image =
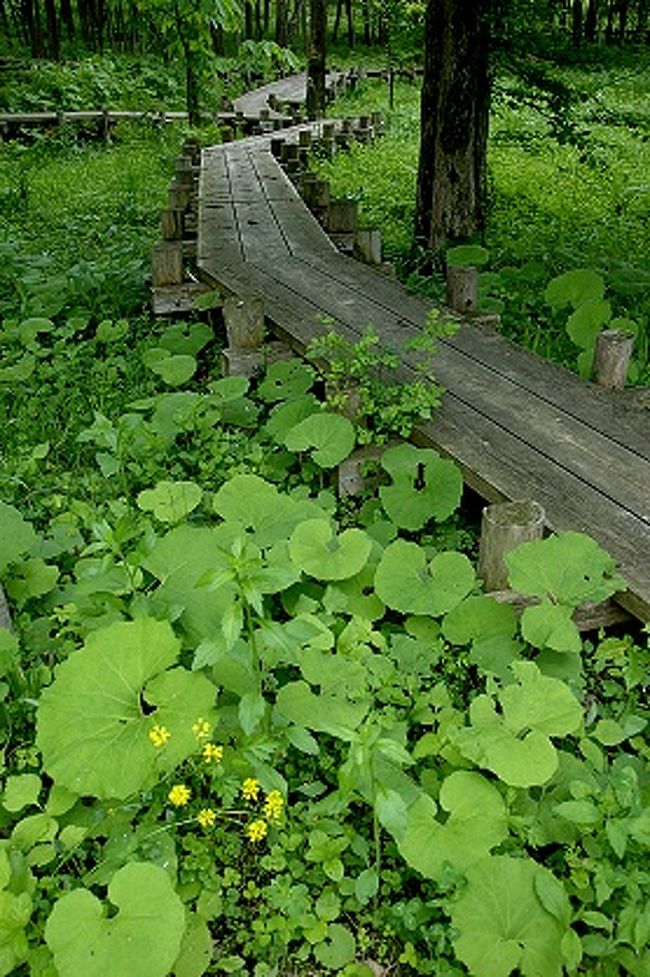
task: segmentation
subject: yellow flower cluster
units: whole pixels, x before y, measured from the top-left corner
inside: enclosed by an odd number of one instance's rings
[[[183,784],[175,784],[169,792],[168,797],[169,801],[176,807],[180,807],[186,805],[189,801],[191,794],[191,792],[187,786]]]
[[[222,760],[224,752],[224,748],[211,742],[208,742],[203,745],[202,754],[203,758],[206,763],[216,762],[217,763]]]
[[[267,834],[268,828],[266,821],[260,819],[256,819],[249,824],[246,829],[246,834],[251,842],[257,842],[263,840]]]
[[[199,717],[196,722],[192,724],[192,732],[198,740],[205,739],[210,735],[211,727],[210,723],[201,717]]]
[[[253,778],[246,778],[243,783],[242,788],[242,794],[246,800],[256,800],[260,791],[260,782]]]
[[[205,829],[214,825],[216,821],[216,812],[210,808],[204,808],[199,813],[196,819],[200,826]]]
[[[157,749],[164,746],[170,738],[171,734],[165,726],[159,725],[154,725],[149,731],[148,735],[150,740]]]
[[[263,811],[264,817],[270,821],[279,821],[284,805],[284,800],[280,791],[276,789],[270,791],[265,800]]]

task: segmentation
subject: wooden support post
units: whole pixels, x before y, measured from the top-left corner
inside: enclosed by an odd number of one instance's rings
[[[594,373],[598,384],[607,389],[624,389],[631,357],[634,344],[634,335],[624,330],[614,329],[603,330],[597,337],[594,364]]]
[[[259,295],[242,296],[229,296],[224,302],[223,309],[224,320],[230,349],[241,351],[254,351],[259,349],[263,341],[264,335],[264,306],[263,297]]]
[[[377,265],[381,265],[382,261],[382,254],[381,235],[379,229],[358,229],[355,233],[353,248],[353,253],[354,257],[368,264]]]
[[[107,143],[110,139],[110,115],[107,106],[101,106],[101,117],[100,128],[102,137]]]
[[[448,267],[447,272],[447,286],[446,297],[447,305],[455,311],[462,313],[474,312],[477,308],[478,296],[478,273],[476,267],[470,266],[461,266],[457,267]]]
[[[327,226],[329,231],[333,233],[346,234],[353,234],[357,231],[358,209],[358,204],[356,200],[346,199],[340,199],[338,200],[330,200],[327,218]]]
[[[502,591],[508,588],[508,572],[504,559],[505,555],[521,543],[542,538],[545,520],[545,510],[536,502],[527,500],[508,502],[486,506],[483,510],[478,566],[478,574],[483,580],[486,592]]]
[[[270,141],[270,147],[271,153],[275,159],[279,159],[282,157],[283,147],[285,144],[285,137],[272,137]]]
[[[263,353],[259,350],[243,350],[226,348],[222,352],[222,372],[223,376],[243,376],[249,378],[256,374],[262,368],[264,361]]]
[[[270,109],[267,107],[262,107],[259,112],[259,119],[262,121],[268,121],[270,117]]]
[[[152,283],[154,287],[179,284],[183,283],[183,257],[181,241],[164,241],[154,247],[152,255]]]
[[[311,130],[307,129],[299,131],[299,146],[303,148],[307,148],[311,147],[312,141],[312,135]]]
[[[185,228],[184,229],[183,211],[179,210],[167,210],[162,212],[161,217],[161,230],[163,239],[167,241],[182,240]]]
[[[170,210],[185,210],[190,203],[191,191],[190,187],[181,185],[174,179],[171,184],[168,194],[168,206]]]
[[[382,113],[379,111],[373,111],[371,115],[371,122],[375,135],[381,135],[383,131],[383,126],[384,126]]]

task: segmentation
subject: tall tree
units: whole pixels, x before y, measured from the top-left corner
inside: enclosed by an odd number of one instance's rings
[[[308,115],[312,118],[325,112],[326,91],[325,91],[327,43],[327,0],[310,0],[310,18],[308,52],[306,106]]]
[[[489,59],[490,32],[488,15],[489,0],[427,0],[424,76],[421,100],[421,133],[416,202],[416,241],[434,252],[440,252],[445,243],[466,239],[481,231],[484,223],[487,142],[490,95]]]

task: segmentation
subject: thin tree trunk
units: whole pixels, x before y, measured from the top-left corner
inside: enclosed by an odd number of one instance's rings
[[[253,6],[250,0],[246,0],[244,7],[244,33],[246,39],[250,39],[254,36],[253,19]]]
[[[589,0],[586,14],[584,35],[586,40],[591,43],[597,40],[598,34],[598,0]]]
[[[369,47],[371,43],[371,24],[369,4],[369,0],[362,0],[362,10],[364,38],[364,44]]]
[[[352,0],[345,0],[345,4],[347,21],[348,45],[350,48],[354,48],[355,43],[354,20],[352,2]]]
[[[310,17],[308,53],[306,106],[308,114],[312,118],[325,112],[325,85],[327,42],[327,0],[310,0]]]
[[[583,21],[583,0],[573,0],[572,9],[572,42],[574,46],[578,46],[582,43]]]
[[[428,0],[425,39],[425,66],[421,102],[421,139],[416,201],[416,241],[438,254],[447,242],[464,240],[482,231],[484,225],[486,162],[490,85],[488,62],[489,53],[488,0]]]
[[[278,45],[286,47],[287,43],[287,0],[277,0],[276,9],[275,34],[275,40]]]
[[[338,34],[340,23],[344,0],[337,0],[337,4],[334,23],[332,33],[332,42],[336,43],[338,39]]]
[[[271,7],[270,0],[263,0],[263,29],[265,37],[268,34],[270,25],[270,9]]]
[[[607,20],[605,32],[605,40],[608,45],[612,44],[614,39],[614,24],[615,4],[615,0],[608,0]]]
[[[619,29],[618,33],[619,43],[623,44],[625,41],[627,30],[629,7],[629,0],[619,0]]]
[[[50,58],[57,62],[60,58],[60,41],[59,24],[56,7],[54,0],[44,0],[47,29],[48,53]]]

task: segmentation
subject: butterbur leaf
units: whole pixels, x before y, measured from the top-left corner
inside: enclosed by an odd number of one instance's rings
[[[313,414],[301,421],[285,435],[284,444],[291,451],[310,451],[312,460],[322,468],[334,467],[342,461],[352,452],[355,442],[355,434],[353,425],[347,418],[340,415],[322,411],[317,414]]]
[[[258,395],[267,402],[290,401],[302,396],[310,389],[314,381],[314,370],[301,360],[295,358],[287,360],[282,360],[272,364],[267,368],[265,376],[258,388]]]
[[[332,970],[339,970],[354,959],[356,948],[356,942],[352,933],[345,927],[338,923],[329,923],[327,930],[327,940],[314,946],[314,957],[325,967]]]
[[[108,888],[108,899],[119,911],[108,918],[99,900],[88,889],[76,889],[58,899],[48,919],[45,930],[45,939],[52,952],[60,977],[106,977],[109,973],[113,977],[166,977],[178,955],[185,927],[185,909],[166,872],[153,864],[134,861],[117,871]]]
[[[505,856],[489,856],[466,869],[467,885],[451,910],[452,927],[460,934],[453,941],[457,955],[475,977],[507,977],[516,968],[525,977],[560,977],[563,963],[562,939],[567,927],[545,909],[536,891],[536,879],[539,886],[539,878],[550,873],[530,859]]]
[[[139,508],[144,511],[151,511],[158,520],[165,523],[177,523],[197,507],[202,497],[202,490],[196,483],[188,481],[159,481],[153,489],[144,490],[139,493],[136,500]]]
[[[4,571],[9,564],[14,562],[20,557],[31,549],[38,539],[30,523],[25,521],[18,510],[12,506],[0,501],[0,574]]]
[[[276,486],[255,475],[245,474],[235,476],[223,485],[215,495],[213,505],[215,511],[226,521],[253,531],[255,543],[263,548],[287,539],[299,523],[306,519],[321,515],[321,509],[309,499],[298,501],[279,491]]]
[[[212,936],[205,921],[195,914],[188,914],[187,924],[179,954],[173,965],[173,977],[201,977],[205,973],[213,955],[214,943]]]
[[[143,358],[146,366],[159,376],[170,386],[179,386],[191,378],[197,367],[196,359],[188,354],[172,354],[162,347],[155,347],[148,350]]]
[[[390,474],[393,485],[380,487],[380,497],[386,513],[395,525],[413,531],[423,528],[430,519],[441,521],[447,518],[458,506],[462,490],[462,476],[453,462],[442,458],[434,451],[429,449],[419,449],[409,443],[386,449],[381,458],[382,467]]]
[[[299,524],[294,531],[289,542],[289,554],[293,562],[307,574],[321,580],[342,580],[352,577],[361,571],[369,558],[372,547],[372,541],[362,530],[354,528],[348,529],[337,535],[328,521],[321,519],[310,519]]]
[[[465,555],[457,552],[440,552],[428,564],[424,550],[416,544],[399,539],[389,545],[382,555],[375,577],[375,590],[380,599],[389,607],[403,613],[436,616],[449,611],[465,597],[473,587],[475,578],[474,569]]]
[[[511,668],[519,681],[504,688],[498,695],[501,711],[497,712],[494,701],[488,695],[479,695],[472,702],[470,708],[470,727],[457,731],[453,736],[455,744],[467,758],[495,773],[501,780],[513,786],[526,787],[546,783],[558,768],[557,752],[550,739],[552,735],[561,736],[578,730],[582,721],[582,708],[567,686],[559,680],[543,676],[533,662],[515,662]]]
[[[56,782],[74,792],[104,798],[123,798],[156,782],[160,773],[172,770],[196,749],[196,741],[190,727],[199,715],[210,721],[214,714],[215,687],[205,676],[174,666],[181,646],[168,623],[145,617],[131,622],[119,622],[91,633],[80,651],[74,652],[59,666],[53,683],[42,693],[37,714],[37,744],[42,753],[44,768]],[[154,725],[164,726],[171,733],[168,742],[158,750],[150,741],[149,732]]]
[[[611,304],[604,300],[590,300],[581,304],[568,319],[566,327],[567,333],[574,343],[584,349],[591,349],[595,344],[597,335],[611,317]]]
[[[582,642],[578,628],[572,619],[572,606],[564,606],[545,600],[541,604],[525,608],[521,620],[521,629],[523,638],[536,648],[549,648],[555,651],[564,652],[580,653],[582,646]]]
[[[597,603],[606,599],[617,590],[625,588],[625,582],[619,577],[614,576],[615,560],[585,533],[567,532],[544,539],[524,543],[506,555],[505,560],[509,570],[509,580],[512,588],[523,594],[545,598],[550,596],[553,601],[574,608],[586,601]]]
[[[570,304],[576,309],[587,301],[595,301],[603,299],[605,288],[604,281],[600,275],[589,269],[573,269],[552,279],[545,290],[544,297],[549,304],[558,309]]]
[[[463,872],[472,864],[489,854],[490,850],[506,838],[508,833],[505,803],[497,788],[481,775],[475,772],[458,770],[447,777],[442,786],[439,799],[441,808],[450,813],[443,824],[436,817],[436,805],[428,795],[423,794],[408,808],[407,825],[402,836],[397,838],[399,850],[408,863],[428,878],[436,879],[443,875],[446,863],[452,864],[457,871]]]
[[[204,323],[194,323],[190,325],[183,323],[178,323],[167,327],[159,340],[160,347],[166,350],[173,355],[177,355],[195,357],[213,338],[213,331]]]

